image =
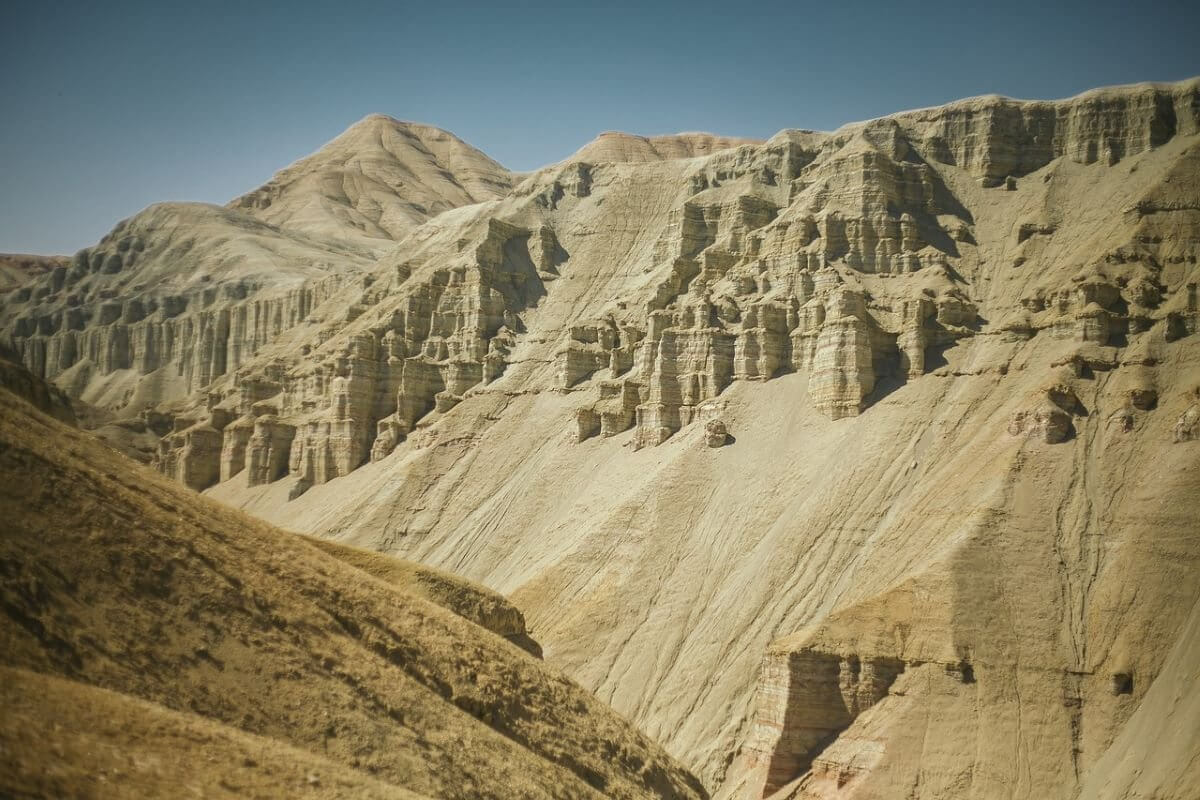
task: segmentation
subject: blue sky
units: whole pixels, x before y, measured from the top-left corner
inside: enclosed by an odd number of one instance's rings
[[[1200,74],[1200,3],[950,3],[722,2],[600,3],[317,2],[44,2],[8,5],[0,20],[0,252],[68,253],[94,242],[118,221],[159,200],[195,200],[221,203],[264,182],[276,170],[314,150],[371,111],[446,127],[512,169],[527,170],[562,158],[605,129],[650,134],[695,130],[766,138],[783,127],[831,129],[848,122],[990,92],[1025,98],[1060,98],[1097,86],[1148,80],[1169,81]]]

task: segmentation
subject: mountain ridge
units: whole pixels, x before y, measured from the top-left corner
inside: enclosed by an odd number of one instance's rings
[[[661,158],[645,137],[615,137],[652,158],[568,159],[523,176],[504,196],[446,210],[412,227],[396,244],[338,264],[297,299],[198,293],[174,322],[129,312],[129,300],[71,330],[66,295],[99,288],[120,234],[88,254],[76,277],[46,278],[0,312],[26,363],[93,398],[118,378],[141,393],[108,401],[114,415],[164,415],[154,463],[166,475],[280,525],[450,569],[510,595],[525,609],[549,663],[559,665],[687,762],[717,796],[894,796],[918,785],[924,797],[963,797],[962,774],[979,775],[973,797],[1004,797],[1017,784],[1040,796],[1076,796],[1116,769],[1111,748],[1142,704],[1185,716],[1192,712],[1152,688],[1161,671],[1187,676],[1191,661],[1166,661],[1190,623],[1200,571],[1200,533],[1194,519],[1199,434],[1200,80],[1026,103],[979,98],[852,124],[830,133],[794,131],[685,158]],[[182,338],[187,320],[214,333],[187,339],[191,362],[135,343]],[[112,354],[121,368],[64,366],[68,348]],[[155,392],[191,368],[187,391]]]

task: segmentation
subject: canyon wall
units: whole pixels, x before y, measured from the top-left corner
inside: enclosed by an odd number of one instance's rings
[[[1195,512],[1199,430],[1200,82],[1101,90],[1056,103],[980,98],[848,126],[832,133],[784,131],[768,141],[603,139],[495,194],[427,218],[385,248],[347,236],[304,239],[302,214],[267,223],[226,208],[224,220],[311,254],[286,288],[225,257],[219,234],[192,247],[203,270],[183,312],[126,310],[137,294],[108,283],[157,247],[149,231],[122,251],[123,228],[85,255],[87,289],[72,307],[67,277],[45,276],[4,301],[3,320],[24,361],[85,399],[131,415],[147,402],[168,422],[154,461],[161,472],[282,525],[444,566],[514,596],[547,656],[680,756],[721,796],[1073,797],[1113,767],[1111,749],[1147,698],[1197,599],[1200,539]],[[110,253],[137,253],[132,264],[105,272]],[[70,307],[90,313],[78,331],[67,324]]]

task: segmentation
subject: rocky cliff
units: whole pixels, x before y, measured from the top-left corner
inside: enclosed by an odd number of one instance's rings
[[[187,307],[169,318],[157,285],[137,312],[124,290],[145,267],[172,281],[167,245],[195,229],[180,220],[160,235],[134,218],[64,271],[38,280],[6,299],[2,317],[26,363],[89,401],[169,419],[154,462],[163,473],[278,523],[450,568],[517,597],[548,657],[640,724],[727,796],[1075,796],[1113,766],[1125,724],[1137,717],[1200,595],[1200,530],[1196,522],[1200,427],[1200,270],[1200,81],[1101,90],[1054,103],[984,97],[855,124],[831,133],[788,130],[763,143],[690,134],[649,139],[612,134],[508,187],[475,158],[442,212],[411,228],[376,226],[397,241],[387,249],[333,229],[362,211],[345,203],[319,223],[242,198],[190,245]],[[221,256],[253,238],[280,268],[275,280],[250,280],[258,261]],[[281,177],[257,196],[282,196],[298,182]],[[368,147],[353,128],[334,149]],[[301,207],[308,187],[280,206]]]

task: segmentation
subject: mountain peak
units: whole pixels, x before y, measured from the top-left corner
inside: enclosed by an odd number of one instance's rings
[[[231,207],[283,228],[319,233],[383,249],[428,219],[446,210],[502,197],[512,186],[512,175],[497,162],[448,131],[425,124],[398,120],[375,112],[358,121],[319,150],[278,172],[268,183],[230,202]]]

